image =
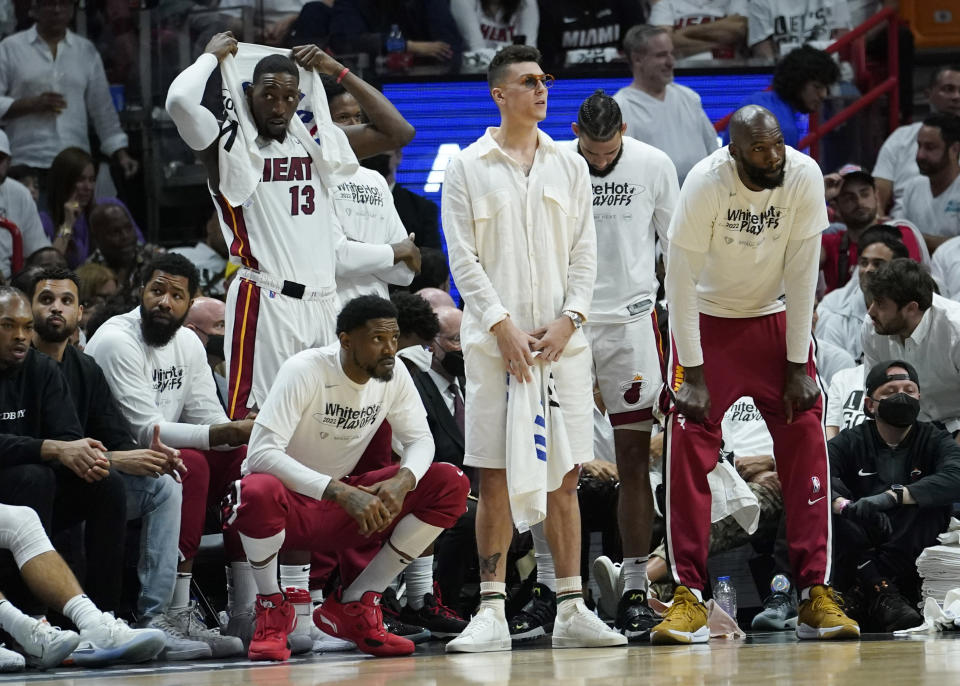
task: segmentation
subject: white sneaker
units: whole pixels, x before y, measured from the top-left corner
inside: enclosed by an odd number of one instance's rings
[[[99,666],[112,663],[136,663],[148,661],[156,657],[165,647],[165,635],[162,631],[151,628],[131,629],[124,620],[113,617],[110,613],[102,613],[102,621],[94,628],[80,631],[80,644],[64,663],[81,666]]]
[[[80,641],[80,636],[75,632],[51,626],[45,618],[36,622],[28,637],[18,642],[28,665],[33,668],[44,670],[60,665],[76,648]]]
[[[455,638],[446,644],[446,652],[483,652],[506,651],[511,649],[512,643],[508,625],[505,617],[496,613],[494,609],[487,607],[479,610],[477,614],[473,616],[465,629]]]
[[[241,640],[245,650],[248,648],[256,628],[256,615],[252,608],[245,612],[239,612],[229,615],[225,628],[222,633],[225,635],[237,637]]]
[[[352,641],[339,638],[326,633],[314,625],[311,617],[309,629],[309,634],[312,641],[312,652],[320,653],[339,652],[351,651],[356,649],[356,644]]]
[[[585,606],[582,600],[577,600],[574,612],[564,620],[559,609],[554,625],[552,637],[552,647],[557,648],[582,648],[626,645],[628,641],[626,636],[609,627]]]
[[[211,648],[206,644],[196,640],[188,640],[180,630],[171,623],[167,615],[161,614],[144,620],[138,625],[142,628],[156,629],[164,633],[165,640],[164,647],[160,655],[161,659],[169,661],[180,661],[206,659],[213,657]]]
[[[166,613],[169,623],[179,631],[186,640],[200,642],[209,646],[213,658],[222,658],[240,656],[245,653],[243,642],[240,638],[234,636],[222,635],[219,629],[209,629],[198,617],[196,603],[191,602],[188,606],[175,611],[171,610]]]
[[[0,644],[0,672],[16,672],[23,671],[26,666],[26,662],[24,656],[19,653],[6,649],[3,644]]]
[[[600,596],[597,604],[603,614],[611,618],[617,618],[617,605],[623,593],[617,590],[620,586],[620,572],[621,564],[612,562],[609,557],[602,555],[596,558],[592,566],[593,575],[600,592]]]

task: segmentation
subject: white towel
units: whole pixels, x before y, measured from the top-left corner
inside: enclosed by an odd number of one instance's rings
[[[248,43],[239,43],[237,55],[228,57],[220,63],[224,86],[223,97],[227,120],[219,148],[220,190],[231,206],[241,206],[248,200],[257,187],[262,175],[263,159],[256,141],[258,132],[243,89],[251,81],[255,64],[270,54],[290,55],[289,50],[276,49]],[[324,89],[316,71],[298,68],[300,73],[301,107],[290,121],[287,132],[302,143],[313,161],[321,181],[326,187],[331,188],[346,180],[355,173],[359,165],[345,135],[331,120]]]
[[[506,448],[506,474],[512,517],[518,531],[523,532],[546,518],[547,493],[559,488],[565,475],[575,464],[570,448],[556,391],[550,364],[537,361],[531,369],[533,383],[520,383],[511,374],[508,385]]]
[[[749,534],[753,534],[758,528],[760,509],[758,499],[730,462],[722,458],[716,467],[706,476],[712,494],[711,515],[711,524],[732,515],[739,525]]]

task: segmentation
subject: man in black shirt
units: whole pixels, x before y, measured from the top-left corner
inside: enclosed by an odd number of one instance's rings
[[[111,472],[102,442],[84,436],[63,377],[54,361],[30,347],[33,319],[29,303],[20,290],[0,286],[0,502],[31,507],[36,511],[48,535],[85,521],[85,550],[87,558],[86,590],[96,604],[106,610],[116,610],[119,606],[125,523],[125,496],[123,480]],[[23,607],[42,612],[27,592],[17,572],[5,579],[5,591]],[[5,554],[4,571],[16,571],[13,561]]]
[[[916,369],[904,360],[887,360],[872,367],[865,381],[864,413],[876,419],[839,432],[828,444],[831,477],[834,543],[834,575],[837,588],[846,591],[848,599],[864,600],[864,618],[871,630],[887,632],[921,625],[922,619],[913,605],[900,594],[901,590],[916,601],[919,591],[915,560],[924,548],[937,544],[937,535],[947,529],[953,502],[960,500],[960,448],[950,434],[931,423],[918,421],[920,391]]]

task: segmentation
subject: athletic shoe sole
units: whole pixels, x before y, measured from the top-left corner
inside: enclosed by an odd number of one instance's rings
[[[480,644],[463,644],[455,645],[449,642],[445,647],[445,651],[455,653],[455,652],[472,653],[508,651],[512,650],[512,641],[509,639],[503,639],[498,641],[492,641]]]
[[[111,649],[96,648],[76,650],[64,662],[78,666],[100,666],[112,663],[134,664],[148,661],[153,659],[163,651],[165,644],[163,633],[157,631],[158,636],[145,635],[139,636],[124,644]]]
[[[860,631],[858,626],[843,625],[834,627],[821,628],[813,627],[802,623],[798,623],[796,631],[797,637],[802,640],[832,640],[855,639],[860,637]]]
[[[606,615],[612,618],[616,617],[617,604],[620,598],[617,594],[618,573],[614,563],[607,558],[603,559],[599,557],[594,562],[592,568],[594,577],[600,590],[600,597],[598,601],[599,608]]]
[[[313,648],[313,639],[307,634],[290,634],[287,638],[287,643],[292,655],[298,655],[311,652]]]
[[[164,648],[160,654],[160,659],[168,661],[179,661],[196,660],[212,658],[213,656],[209,646],[204,645],[202,649],[201,647],[178,650],[171,650]]]
[[[599,638],[587,641],[578,638],[558,636],[555,633],[552,638],[552,647],[561,649],[568,648],[587,648],[625,646],[628,642],[627,637],[621,634],[616,634],[608,638]]]
[[[650,640],[651,629],[647,629],[643,630],[637,631],[624,630],[623,634],[629,642],[646,642]]]
[[[526,642],[535,640],[543,636],[548,635],[548,631],[542,626],[538,626],[524,632],[513,634],[511,634],[511,642]]]
[[[765,617],[761,613],[756,616],[751,624],[751,629],[755,631],[775,631],[796,630],[798,618],[797,616],[784,620]]]
[[[37,657],[25,654],[24,655],[26,665],[32,668],[40,670],[46,670],[60,665],[69,655],[75,651],[80,642],[80,636],[74,633],[74,637],[66,640],[59,641],[55,641],[47,645],[47,649],[42,656]]]
[[[694,644],[707,643],[710,637],[709,628],[705,626],[693,632],[683,632],[675,630],[670,630],[652,631],[650,635],[650,640],[652,644],[657,645],[683,644]]]

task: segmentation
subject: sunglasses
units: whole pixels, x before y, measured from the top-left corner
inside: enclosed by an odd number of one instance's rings
[[[550,74],[526,74],[521,76],[518,82],[529,90],[535,90],[539,82],[546,88],[551,88],[555,82],[554,76]]]

